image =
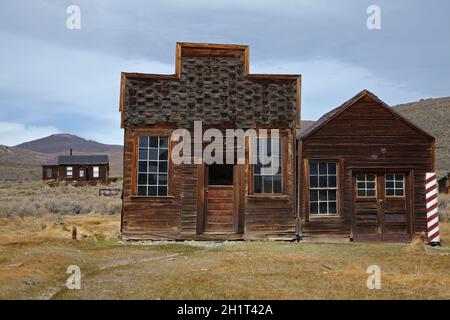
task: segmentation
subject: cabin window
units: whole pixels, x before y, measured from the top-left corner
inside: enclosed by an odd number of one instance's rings
[[[273,194],[282,192],[282,175],[281,148],[281,143],[280,139],[266,138],[256,138],[253,147],[253,151],[256,156],[255,163],[253,166],[253,175],[254,183],[253,192],[256,193]]]
[[[70,165],[70,167],[66,167],[66,176],[68,177],[72,177],[73,175],[73,169]]]
[[[309,165],[309,200],[310,214],[323,215],[333,215],[337,214],[337,209],[338,205],[337,198],[337,163],[333,162],[323,162],[311,161]]]
[[[388,196],[399,197],[403,197],[405,194],[405,175],[403,174],[394,173],[390,174],[386,174],[385,177],[385,195]]]
[[[79,172],[79,176],[80,178],[84,178],[85,174],[85,173],[84,169],[80,169]]]
[[[138,143],[138,180],[138,196],[168,196],[168,137],[160,136],[140,136]]]
[[[51,178],[52,176],[52,168],[47,168],[46,173],[47,178]]]
[[[357,192],[357,196],[360,197],[376,197],[377,194],[376,189],[376,175],[374,174],[359,174],[356,176]]]
[[[93,169],[93,178],[98,178],[99,176],[99,166],[94,166]]]

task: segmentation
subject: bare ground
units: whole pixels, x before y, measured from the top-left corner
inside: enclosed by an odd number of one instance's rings
[[[353,243],[343,244],[267,242],[269,241],[215,243],[211,242],[122,242],[118,238],[120,216],[91,214],[87,215],[56,217],[52,216],[0,219],[0,299],[243,299],[450,299],[450,225],[446,223],[441,225],[443,246],[432,248],[417,241],[412,244],[390,244],[382,243],[360,244]],[[66,270],[69,265],[79,265],[82,273],[81,290],[69,290],[65,288]],[[367,277],[366,268],[373,264],[379,265],[382,272],[380,290],[368,290],[366,286]],[[78,229],[79,242],[70,241],[71,229],[75,224]]]

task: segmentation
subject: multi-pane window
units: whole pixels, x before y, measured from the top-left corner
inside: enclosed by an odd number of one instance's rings
[[[85,172],[84,169],[80,169],[79,172],[79,177],[82,178],[85,176]]]
[[[51,178],[52,176],[52,168],[47,168],[46,174],[47,172],[47,178]]]
[[[333,162],[320,162],[312,161],[309,165],[309,187],[310,197],[309,202],[310,210],[310,214],[329,215],[337,214],[337,163]]]
[[[139,136],[138,161],[138,186],[137,190],[139,196],[168,196],[168,137],[148,136]]]
[[[357,174],[356,178],[357,190],[357,196],[360,197],[375,197],[376,195],[376,174]]]
[[[388,196],[396,196],[400,197],[404,196],[405,184],[405,175],[403,174],[393,173],[391,174],[386,174],[385,177],[385,195]]]
[[[93,169],[93,178],[98,178],[99,176],[99,166],[94,166]]]
[[[68,177],[72,177],[73,175],[73,168],[71,166],[67,166],[69,167],[66,167],[66,176]]]
[[[281,143],[280,139],[268,138],[255,138],[253,144],[253,150],[256,162],[253,167],[254,189],[254,193],[282,193],[282,166],[280,149]]]

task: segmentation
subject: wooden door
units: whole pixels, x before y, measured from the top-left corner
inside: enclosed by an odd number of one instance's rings
[[[353,232],[353,238],[357,241],[409,241],[411,238],[411,207],[409,203],[412,191],[410,187],[409,179],[410,175],[406,172],[385,172],[381,171],[375,172],[367,172],[361,171],[353,175],[353,214],[352,218]]]
[[[205,208],[204,231],[211,233],[233,233],[233,228],[234,198],[233,172],[234,170],[234,165],[219,165],[215,164],[210,166],[206,166],[205,183]]]
[[[381,240],[388,241],[407,241],[411,240],[410,220],[411,219],[410,210],[408,203],[410,198],[407,186],[409,185],[409,175],[406,173],[386,173],[380,176],[380,180],[383,183],[381,193],[379,198],[381,219],[382,224],[381,231]]]

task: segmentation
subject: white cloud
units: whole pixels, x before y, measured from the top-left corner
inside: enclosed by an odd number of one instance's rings
[[[8,146],[13,146],[25,142],[32,140],[38,139],[52,134],[59,133],[58,129],[52,126],[30,126],[19,123],[9,122],[0,122],[0,144]]]

